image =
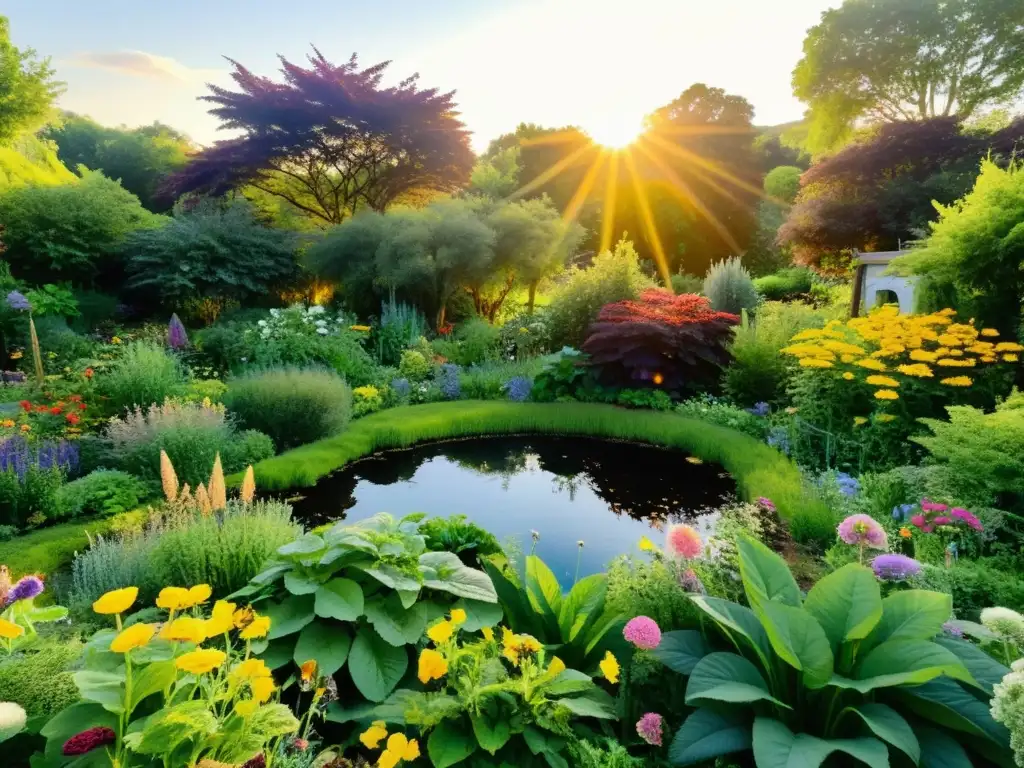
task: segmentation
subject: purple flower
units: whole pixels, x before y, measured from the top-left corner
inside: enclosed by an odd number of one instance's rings
[[[763,417],[767,416],[770,412],[770,405],[766,402],[758,402],[751,408],[746,409],[748,413],[750,413],[756,416]]]
[[[461,388],[459,378],[459,366],[454,364],[447,363],[442,365],[438,377],[439,386],[444,397],[448,400],[457,400],[461,395]]]
[[[954,637],[961,638],[965,635],[961,628],[951,621],[947,621],[942,626],[944,633]]]
[[[532,389],[532,380],[524,376],[515,376],[503,385],[502,389],[507,395],[509,399],[515,402],[525,402],[530,396]]]
[[[856,514],[848,517],[841,522],[837,529],[839,537],[842,541],[850,545],[865,546],[875,549],[886,549],[888,544],[886,532],[873,518],[865,514]]]
[[[22,600],[32,599],[36,597],[44,591],[44,586],[43,581],[38,577],[31,574],[20,579],[9,591],[5,603],[5,607]]]
[[[776,507],[772,501],[766,497],[761,496],[757,499],[756,503],[761,507],[767,511],[772,513],[776,513]]]
[[[31,311],[32,306],[28,299],[21,293],[17,291],[12,291],[5,297],[9,307],[14,310],[21,311]]]
[[[884,581],[903,581],[919,574],[921,570],[921,564],[913,558],[900,554],[884,554],[878,556],[872,561],[871,566],[877,578]]]
[[[168,325],[167,342],[172,349],[179,350],[189,345],[186,329],[175,312],[171,317]]]
[[[639,736],[647,743],[651,745],[658,746],[662,746],[663,719],[661,715],[656,713],[645,713],[636,724],[636,729]]]
[[[626,640],[638,648],[645,650],[652,650],[658,647],[661,641],[662,633],[656,621],[646,616],[637,616],[629,621],[625,626],[623,634]]]

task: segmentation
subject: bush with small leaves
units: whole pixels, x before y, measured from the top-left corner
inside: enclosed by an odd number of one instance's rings
[[[758,296],[751,277],[738,257],[732,257],[727,260],[715,263],[709,269],[705,277],[703,292],[710,302],[714,310],[739,315],[743,309],[752,312],[758,305]]]

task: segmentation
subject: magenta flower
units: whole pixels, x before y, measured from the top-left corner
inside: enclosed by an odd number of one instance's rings
[[[948,516],[944,515],[939,515],[932,519],[933,524],[938,525],[948,525],[952,523],[952,519]]]
[[[630,620],[626,625],[623,632],[625,639],[638,648],[645,650],[654,650],[660,643],[662,634],[657,622],[647,616],[639,616]]]
[[[947,510],[948,506],[944,504],[931,502],[926,499],[922,499],[920,506],[924,512],[943,512]]]
[[[776,512],[776,507],[772,501],[766,497],[763,496],[758,498],[756,503],[763,508],[768,511],[773,513]]]
[[[188,346],[188,339],[186,329],[175,312],[171,317],[168,326],[167,338],[168,346],[176,350],[182,349]]]
[[[703,549],[702,541],[697,531],[688,525],[678,524],[670,527],[667,534],[667,549],[673,556],[688,559],[698,558]]]
[[[903,581],[919,574],[922,567],[920,563],[913,558],[900,554],[882,554],[873,559],[871,566],[877,578],[884,581]]]
[[[70,738],[63,744],[63,756],[74,756],[83,755],[97,748],[116,742],[116,734],[112,729],[105,727],[93,727]]]
[[[636,724],[636,729],[639,736],[647,743],[651,745],[658,746],[662,746],[663,719],[661,715],[656,713],[645,713]]]
[[[976,531],[983,531],[983,526],[978,517],[965,509],[961,508],[953,508],[950,512],[951,517],[964,523]]]
[[[847,517],[838,527],[838,534],[841,540],[849,545],[865,546],[875,549],[885,549],[888,545],[886,532],[873,518],[865,514],[857,514]]]

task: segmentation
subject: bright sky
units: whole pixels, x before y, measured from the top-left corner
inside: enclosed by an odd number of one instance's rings
[[[355,51],[365,66],[390,58],[389,82],[419,71],[422,85],[454,91],[477,150],[523,121],[552,126],[575,124],[598,133],[617,134],[637,127],[645,114],[668,102],[693,82],[703,82],[746,97],[756,108],[756,123],[767,126],[800,118],[804,107],[791,96],[790,81],[806,29],[839,0],[437,0],[293,0],[177,0],[167,3],[144,0],[5,0],[1,12],[10,18],[14,44],[51,56],[59,77],[69,85],[59,105],[107,124],[141,125],[160,119],[205,144],[217,139],[217,122],[195,98],[206,92],[205,82],[229,85],[225,55],[262,75],[275,75],[277,54],[300,61],[314,44],[331,60],[341,62]]]

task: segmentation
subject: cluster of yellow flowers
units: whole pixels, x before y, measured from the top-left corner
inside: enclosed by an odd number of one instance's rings
[[[846,322],[832,320],[822,329],[809,329],[796,334],[782,352],[797,358],[802,368],[841,370],[841,377],[848,382],[857,379],[860,368],[872,373],[863,380],[876,388],[874,398],[884,401],[898,400],[902,377],[921,379],[936,378],[936,369],[975,368],[980,364],[1017,361],[1024,346],[1013,342],[992,341],[1000,334],[995,329],[985,328],[979,330],[971,323],[955,323],[955,311],[948,309],[926,315],[901,315],[895,306],[885,306],[871,312],[868,316],[850,319]],[[974,383],[968,375],[945,376],[938,370],[940,384],[953,387],[967,387]]]
[[[416,739],[408,739],[403,733],[396,733],[389,735],[384,721],[374,721],[367,730],[360,735],[359,739],[367,749],[378,749],[381,741],[387,737],[385,749],[378,758],[376,765],[380,768],[393,768],[402,760],[416,760],[420,755],[419,745]]]

